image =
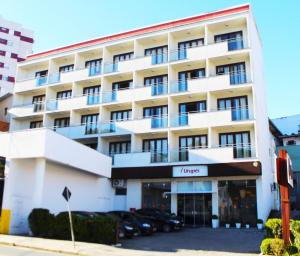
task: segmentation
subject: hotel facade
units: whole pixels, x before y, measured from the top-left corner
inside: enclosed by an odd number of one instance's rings
[[[17,80],[14,90],[13,106],[10,110],[11,118],[10,134],[33,134],[44,130],[52,136],[60,136],[62,141],[76,140],[76,147],[66,147],[70,154],[74,154],[74,161],[83,167],[85,163],[91,164],[88,155],[81,158],[75,150],[79,145],[86,154],[95,152],[103,157],[110,156],[112,161],[111,174],[103,175],[111,184],[106,192],[110,201],[106,210],[117,209],[132,210],[144,207],[157,207],[182,216],[187,224],[201,226],[210,224],[212,215],[218,215],[222,224],[238,220],[254,225],[258,218],[265,220],[275,204],[275,198],[272,186],[274,179],[274,158],[275,146],[270,135],[266,104],[266,89],[263,73],[262,46],[250,6],[243,5],[231,8],[91,40],[31,55],[23,62],[18,65]],[[89,188],[78,180],[76,184],[84,194]],[[53,150],[62,151],[63,145],[58,141]],[[84,201],[75,210],[86,210]],[[97,210],[98,206],[94,205],[87,210]],[[30,154],[31,147],[27,145],[26,154]],[[57,156],[63,165],[64,158]],[[57,199],[48,197],[49,201]],[[110,163],[106,163],[106,170]]]

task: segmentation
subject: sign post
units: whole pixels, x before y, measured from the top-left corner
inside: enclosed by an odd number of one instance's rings
[[[276,158],[277,174],[277,181],[280,187],[281,208],[282,222],[282,229],[283,239],[285,243],[285,245],[289,245],[290,243],[290,229],[289,225],[290,219],[290,208],[289,189],[289,185],[293,186],[291,163],[290,159],[286,151],[284,150],[279,150],[279,155],[277,159]]]
[[[75,248],[75,239],[74,234],[72,221],[72,217],[69,205],[69,200],[71,196],[71,191],[66,187],[65,187],[62,194],[65,199],[67,203],[67,207],[69,218],[71,234],[71,239],[72,239],[74,250]]]

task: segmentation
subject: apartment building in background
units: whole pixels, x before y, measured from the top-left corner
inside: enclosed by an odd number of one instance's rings
[[[17,65],[18,62],[25,60],[26,56],[32,53],[33,39],[33,31],[23,28],[20,24],[10,21],[4,19],[0,17],[0,120],[1,124],[0,129],[1,131],[8,130],[8,123],[9,121],[8,110],[11,106],[12,102],[12,98],[11,96],[13,92],[16,75]]]
[[[292,208],[300,209],[300,114],[296,115],[289,116],[273,119],[272,121],[276,126],[281,133],[280,137],[282,141],[282,145],[278,146],[278,150],[281,149],[285,149],[288,153],[292,161],[293,176],[294,182],[294,186],[292,190],[291,189],[291,194]]]
[[[13,106],[9,111],[11,115],[10,137],[25,133],[32,145],[39,143],[29,137],[41,131],[64,138],[53,147],[53,153],[60,152],[66,138],[76,141],[78,147],[90,148],[87,154],[93,152],[112,157],[112,173],[105,178],[110,179],[113,196],[110,202],[111,209],[133,210],[143,207],[160,208],[182,216],[187,225],[198,226],[210,225],[212,214],[218,215],[222,224],[238,220],[255,226],[257,218],[266,220],[270,211],[274,206],[274,160],[275,146],[270,133],[266,105],[266,87],[264,82],[262,48],[260,39],[250,6],[240,6],[129,31],[30,55],[18,66],[17,79],[14,90]],[[88,156],[81,158],[76,152],[77,148],[70,145],[67,150],[74,155],[73,160],[82,165],[89,164]],[[81,195],[85,195],[92,187],[86,187],[77,180]],[[14,205],[5,204],[6,192],[5,186],[3,208],[13,212]],[[82,201],[76,210],[85,210],[86,201]],[[47,195],[48,205],[59,199]],[[9,185],[13,183],[13,179],[9,179],[9,169],[6,165]],[[31,148],[27,147],[27,158],[31,155]],[[44,142],[52,145],[51,140],[46,138]],[[60,163],[65,160],[60,156]],[[49,186],[48,194],[53,189]]]

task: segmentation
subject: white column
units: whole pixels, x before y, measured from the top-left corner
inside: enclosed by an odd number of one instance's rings
[[[137,180],[128,180],[127,183],[127,198],[126,207],[128,211],[130,208],[134,208],[138,209],[141,208],[142,204],[141,205],[142,197],[142,186],[141,181]]]
[[[215,215],[219,215],[219,208],[218,191],[218,181],[214,180],[216,181],[212,181],[212,191],[213,189],[212,198],[212,214]]]
[[[177,214],[177,194],[171,194],[171,213],[173,213]],[[172,181],[171,184],[171,192],[173,191],[177,191],[177,183],[176,181]]]
[[[46,160],[41,158],[37,158],[39,159],[36,159],[34,181],[34,185],[33,204],[33,208],[37,208],[41,206],[43,194],[44,180],[46,165]]]

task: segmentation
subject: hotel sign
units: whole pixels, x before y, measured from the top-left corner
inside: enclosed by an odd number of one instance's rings
[[[205,165],[199,165],[195,166],[174,166],[172,176],[175,177],[197,177],[208,176],[208,167]]]

